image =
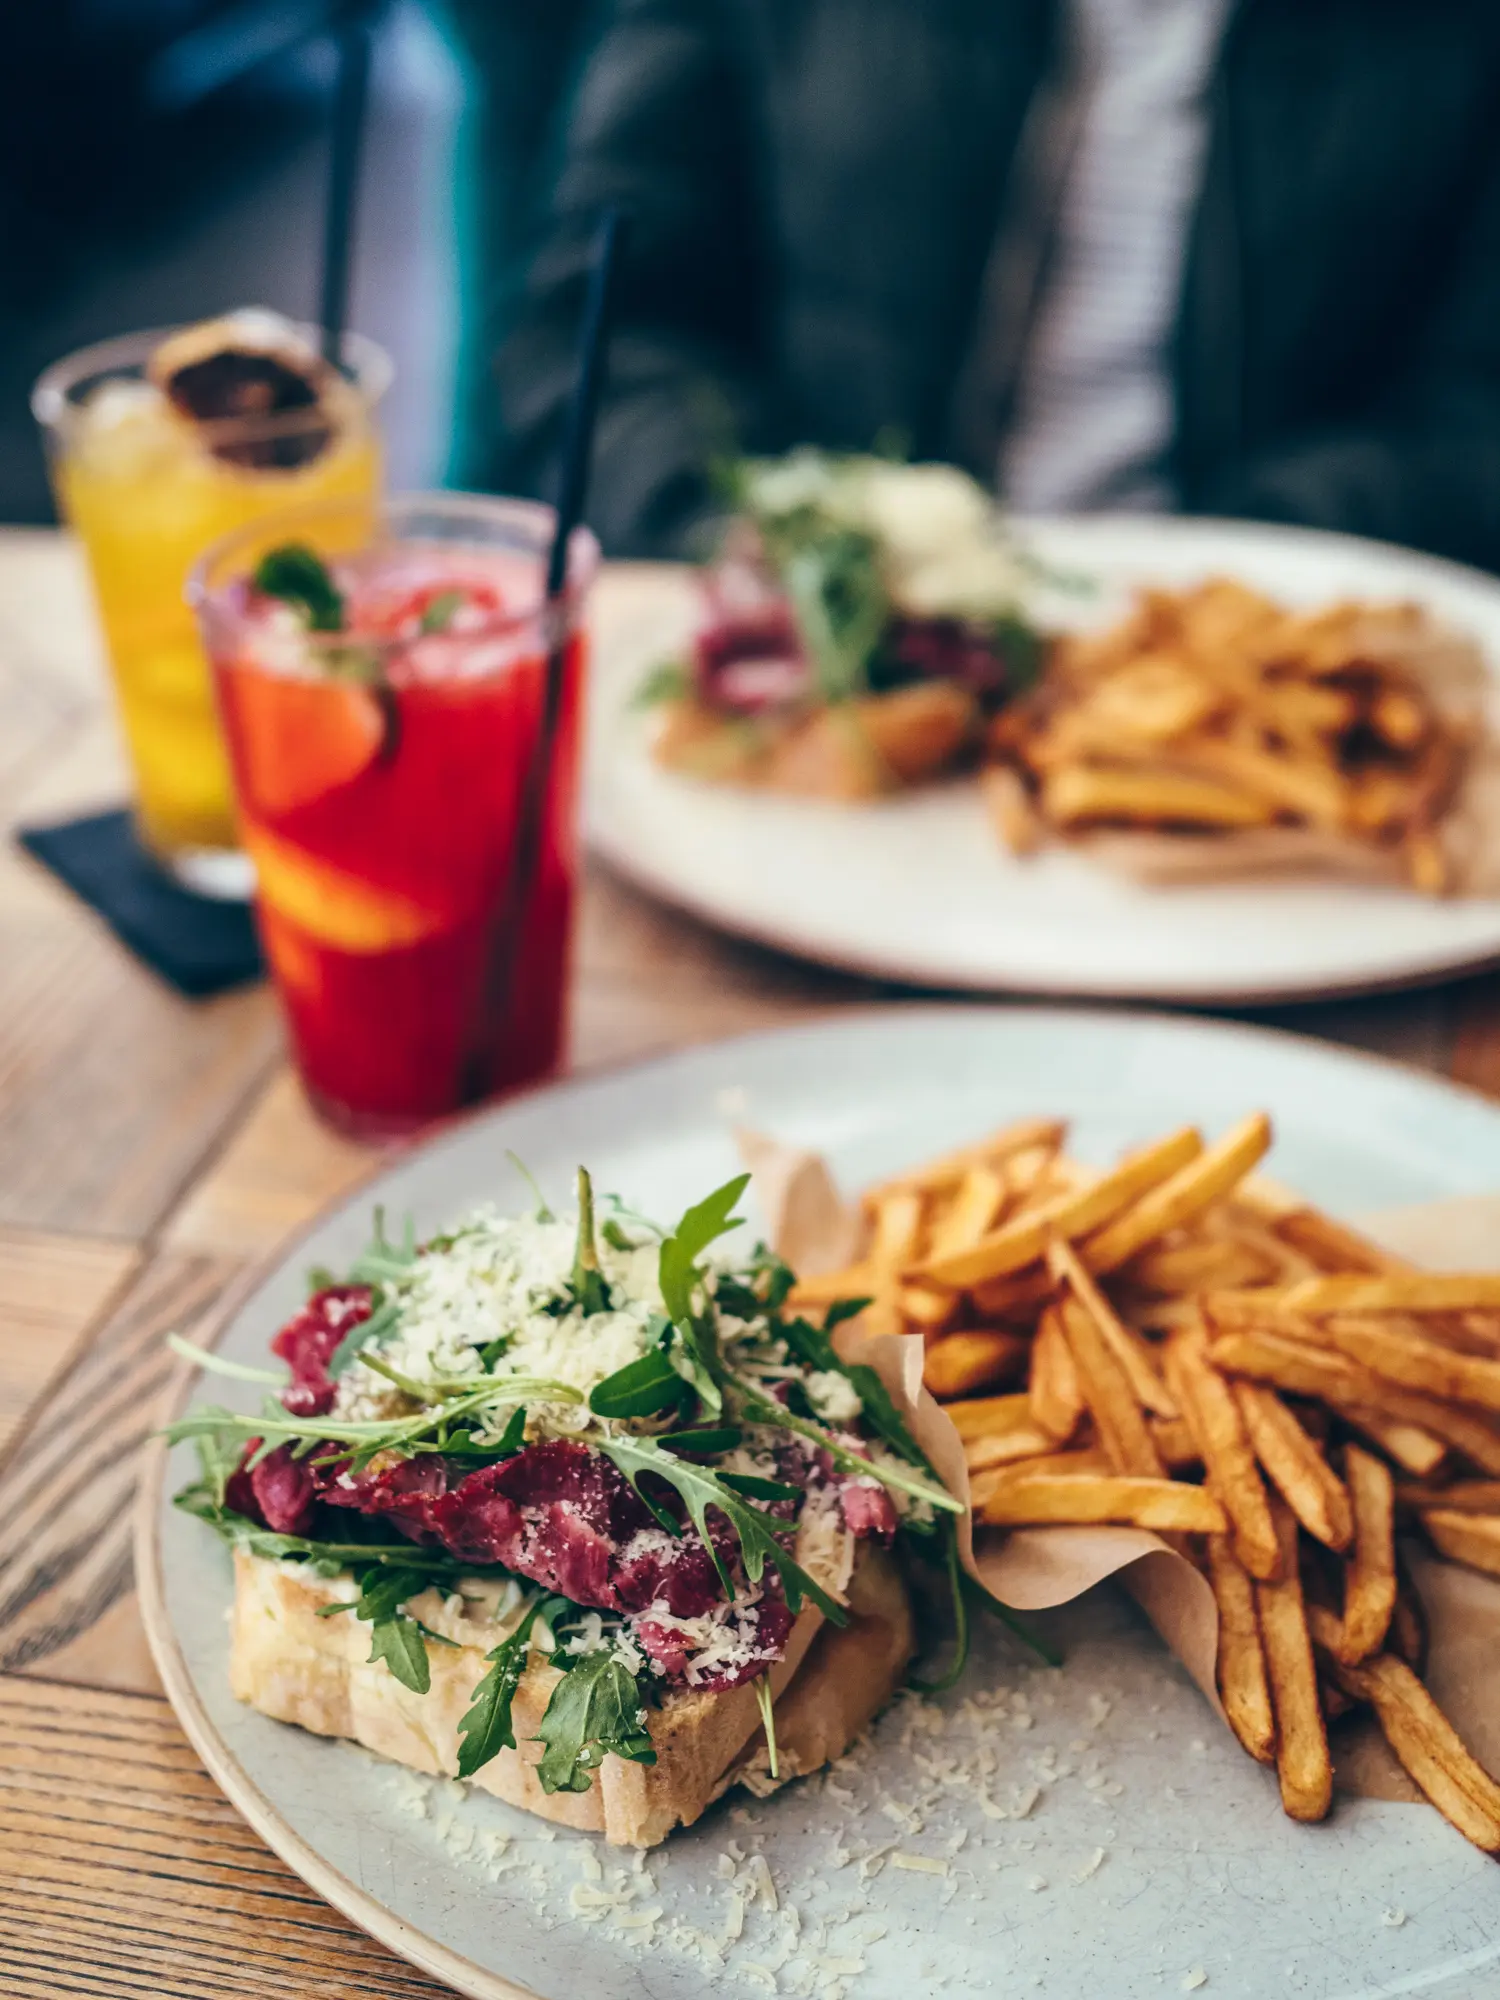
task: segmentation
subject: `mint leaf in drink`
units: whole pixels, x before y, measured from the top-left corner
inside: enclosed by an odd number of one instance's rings
[[[289,603],[303,612],[310,630],[320,632],[339,632],[345,628],[345,602],[324,562],[310,547],[300,543],[287,543],[265,553],[254,571],[254,585],[263,594]]]
[[[424,635],[439,633],[447,630],[456,614],[465,602],[465,594],[462,590],[452,589],[439,593],[431,599],[422,613],[419,623],[419,630]]]
[[[656,1754],[647,1728],[645,1708],[636,1679],[613,1653],[603,1650],[579,1656],[555,1687],[535,1738],[546,1746],[536,1771],[544,1792],[582,1792],[591,1788],[591,1774],[609,1753],[643,1765],[655,1764]]]

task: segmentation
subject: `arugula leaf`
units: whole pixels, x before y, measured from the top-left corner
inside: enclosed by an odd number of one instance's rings
[[[846,1623],[844,1609],[795,1561],[776,1538],[783,1525],[733,1491],[713,1469],[677,1457],[655,1438],[618,1436],[599,1440],[598,1448],[613,1461],[660,1520],[662,1511],[640,1484],[641,1476],[648,1473],[663,1479],[678,1492],[708,1552],[728,1596],[733,1597],[734,1585],[712,1540],[707,1519],[710,1507],[723,1516],[738,1537],[748,1580],[759,1582],[768,1559],[780,1574],[789,1608],[796,1614],[806,1596],[834,1623]]]
[[[735,1448],[741,1442],[742,1430],[734,1424],[714,1427],[701,1427],[670,1432],[661,1441],[674,1451],[716,1457]]]
[[[706,1409],[716,1414],[724,1407],[715,1365],[717,1358],[707,1326],[701,1328],[693,1313],[693,1293],[702,1276],[696,1260],[708,1246],[738,1224],[733,1212],[750,1179],[748,1172],[728,1182],[685,1212],[673,1233],[662,1240],[658,1263],[659,1283],[666,1309],[675,1326],[687,1377]]]
[[[257,1416],[213,1406],[196,1408],[166,1427],[163,1433],[172,1444],[211,1432],[261,1437],[265,1451],[281,1440],[306,1440],[310,1447],[322,1442],[356,1446],[348,1455],[352,1466],[390,1448],[408,1452],[423,1448],[435,1432],[445,1436],[453,1422],[491,1407],[511,1407],[529,1399],[582,1404],[582,1394],[565,1383],[520,1375],[486,1379],[479,1385],[407,1416],[358,1422],[324,1417],[298,1418],[273,1401]]]
[[[848,1300],[835,1303],[822,1330],[801,1318],[777,1323],[776,1329],[795,1356],[811,1370],[837,1372],[849,1380],[859,1396],[867,1419],[880,1437],[909,1462],[931,1473],[930,1463],[919,1448],[878,1373],[867,1364],[845,1362],[828,1336],[832,1327],[861,1310],[868,1301]]]
[[[546,1746],[536,1773],[545,1792],[584,1792],[592,1786],[590,1775],[608,1753],[648,1766],[657,1761],[647,1726],[646,1713],[636,1679],[611,1651],[602,1650],[581,1655],[565,1671],[553,1692],[535,1738]]]
[[[238,1467],[243,1448],[243,1440],[227,1438],[223,1433],[212,1432],[200,1436],[194,1441],[204,1487],[212,1499],[213,1506],[222,1509],[225,1505],[228,1480]]]
[[[531,1633],[539,1619],[546,1624],[569,1603],[564,1598],[543,1596],[533,1601],[514,1630],[486,1655],[489,1670],[474,1689],[470,1706],[459,1722],[458,1776],[471,1777],[503,1749],[517,1747],[512,1724],[513,1697],[526,1668]]]
[[[858,530],[819,523],[792,534],[783,529],[772,552],[820,693],[830,704],[848,700],[868,690],[869,667],[891,618],[890,602],[880,574],[879,553],[873,537]]]
[[[708,1246],[735,1226],[739,1220],[732,1212],[750,1181],[749,1172],[735,1177],[684,1213],[673,1233],[662,1241],[659,1262],[659,1282],[667,1312],[675,1323],[692,1319],[692,1293],[700,1275],[695,1261]]]
[[[400,1314],[399,1303],[393,1298],[387,1297],[381,1301],[364,1320],[353,1325],[342,1337],[330,1356],[325,1369],[330,1379],[337,1381],[366,1346],[375,1341],[381,1341],[397,1327]]]
[[[416,1550],[410,1542],[386,1543],[371,1541],[328,1542],[271,1530],[217,1501],[207,1481],[191,1484],[174,1495],[174,1505],[213,1528],[227,1543],[274,1560],[308,1561],[341,1570],[351,1565],[391,1563],[411,1572],[414,1555],[420,1554],[423,1582],[450,1583],[460,1575],[484,1575],[486,1566],[469,1563],[461,1566],[441,1551]]]
[[[374,1208],[373,1237],[351,1267],[350,1282],[381,1284],[406,1277],[417,1258],[414,1225],[409,1215],[405,1220],[402,1242],[392,1244],[385,1235],[385,1212],[381,1205]]]
[[[646,674],[632,696],[629,705],[633,710],[644,710],[667,702],[684,700],[692,690],[692,674],[687,664],[680,660],[667,660],[659,663]]]
[[[358,1575],[360,1593],[355,1605],[355,1612],[360,1621],[378,1624],[393,1620],[402,1604],[425,1589],[430,1579],[425,1570],[414,1566],[403,1569],[392,1566],[371,1568]]]
[[[838,1325],[857,1317],[874,1301],[869,1297],[853,1297],[834,1301],[826,1313],[823,1324],[823,1333],[830,1335]]]
[[[402,1684],[417,1694],[426,1694],[430,1687],[430,1667],[424,1635],[417,1622],[404,1614],[398,1613],[372,1624],[369,1663],[383,1660],[394,1677]]]
[[[525,1405],[518,1405],[511,1415],[499,1439],[493,1449],[498,1457],[512,1457],[524,1447],[527,1415]]]
[[[688,1386],[659,1344],[634,1361],[626,1364],[599,1382],[587,1399],[592,1413],[615,1420],[656,1414],[684,1401]],[[671,1323],[660,1315],[655,1315],[659,1337],[671,1332]]]
[[[722,1482],[736,1492],[751,1497],[774,1501],[799,1500],[805,1497],[803,1489],[787,1483],[757,1475],[720,1471],[718,1476]]]
[[[970,1646],[968,1614],[960,1556],[957,1524],[949,1522],[946,1529],[945,1568],[951,1596],[954,1625],[954,1655],[946,1671],[931,1679],[911,1676],[911,1685],[921,1693],[929,1695],[947,1691],[956,1685],[966,1665]]]
[[[271,1370],[234,1362],[212,1350],[199,1347],[177,1334],[168,1332],[164,1342],[174,1354],[194,1364],[205,1372],[245,1382],[267,1385],[279,1390],[287,1386],[292,1378],[286,1369]]]
[[[578,1229],[577,1244],[570,1282],[575,1301],[585,1315],[606,1312],[609,1308],[609,1287],[599,1268],[597,1245],[594,1230],[594,1210],[592,1180],[586,1168],[577,1169]]]
[[[951,1519],[945,1523],[945,1571],[952,1604],[954,1631],[954,1655],[945,1671],[932,1678],[912,1676],[909,1684],[919,1692],[928,1695],[946,1692],[956,1685],[964,1670],[970,1650],[969,1592],[977,1594],[981,1602],[1046,1663],[1055,1667],[1061,1665],[1061,1656],[1037,1635],[1013,1611],[962,1569],[958,1523]]]
[[[268,551],[257,565],[253,579],[256,590],[302,609],[311,631],[334,632],[344,630],[344,600],[323,560],[307,545],[293,541]]]
[[[741,1378],[735,1378],[734,1386],[746,1406],[759,1420],[793,1431],[814,1441],[840,1468],[859,1476],[874,1478],[886,1486],[924,1501],[942,1513],[961,1514],[964,1507],[929,1473],[928,1479],[864,1456],[840,1444],[825,1425],[813,1420],[800,1418]],[[916,1461],[927,1470],[924,1458]]]
[[[506,1156],[519,1175],[526,1181],[534,1197],[536,1205],[534,1215],[537,1222],[552,1223],[556,1218],[535,1178],[529,1169],[514,1151],[507,1149]]]
[[[334,1287],[338,1282],[336,1276],[328,1267],[321,1265],[313,1265],[308,1267],[305,1273],[305,1281],[309,1298],[315,1296],[320,1292]]]
[[[767,1671],[757,1677],[752,1684],[761,1716],[767,1745],[769,1773],[772,1779],[780,1779],[773,1697],[769,1675]]]

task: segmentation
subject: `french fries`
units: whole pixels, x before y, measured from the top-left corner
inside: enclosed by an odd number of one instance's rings
[[[1257,1383],[1242,1381],[1234,1384],[1234,1392],[1252,1449],[1263,1470],[1292,1509],[1305,1531],[1339,1553],[1350,1547],[1354,1531],[1349,1495],[1337,1475],[1286,1404],[1273,1391]]]
[[[1345,1472],[1354,1520],[1354,1539],[1351,1559],[1345,1571],[1345,1599],[1337,1656],[1347,1664],[1356,1664],[1380,1650],[1384,1644],[1396,1603],[1393,1481],[1387,1465],[1352,1443],[1345,1450]]]
[[[1065,1443],[1073,1437],[1087,1412],[1078,1373],[1060,1321],[1059,1308],[1051,1307],[1042,1316],[1032,1345],[1029,1396],[1030,1410],[1037,1424],[1058,1443]]]
[[[1220,1615],[1217,1685],[1231,1728],[1252,1757],[1267,1764],[1275,1762],[1276,1738],[1270,1690],[1252,1582],[1227,1537],[1214,1535],[1207,1538],[1208,1571]]]
[[[1110,1474],[1042,1474],[1023,1467],[1014,1468],[990,1486],[980,1513],[986,1523],[1011,1526],[1050,1523],[1128,1525],[1160,1531],[1223,1533],[1227,1521],[1221,1505],[1205,1488],[1168,1479]]]
[[[1118,1473],[1150,1478],[1163,1478],[1166,1470],[1127,1375],[1107,1345],[1090,1315],[1074,1298],[1064,1299],[1059,1310],[1059,1322],[1076,1370],[1083,1399],[1094,1422],[1104,1454]]]
[[[966,1396],[998,1385],[1024,1371],[1029,1355],[1030,1344],[1018,1334],[989,1330],[970,1330],[946,1334],[928,1349],[924,1366],[924,1382],[938,1399]]]
[[[1419,676],[1425,652],[1457,643],[1413,606],[1333,605],[1320,612],[1293,613],[1229,580],[1215,579],[1183,592],[1143,591],[1135,609],[1107,632],[1059,639],[1038,687],[990,722],[982,787],[998,832],[1013,853],[1030,854],[1049,835],[1066,839],[1157,835],[1199,852],[1203,868],[1249,865],[1250,843],[1277,840],[1288,859],[1403,879],[1423,893],[1444,893],[1452,873],[1440,829],[1462,774],[1475,726],[1467,712],[1431,697]]]
[[[1422,1511],[1422,1524],[1437,1551],[1449,1559],[1500,1576],[1500,1519],[1436,1507]]]
[[[1389,1652],[1357,1666],[1338,1659],[1339,1623],[1330,1613],[1315,1607],[1310,1612],[1311,1630],[1338,1684],[1350,1695],[1373,1706],[1384,1736],[1406,1770],[1429,1799],[1465,1837],[1486,1852],[1500,1853],[1500,1785],[1476,1762],[1411,1667]]]
[[[1230,1385],[1209,1360],[1201,1331],[1193,1328],[1173,1335],[1166,1348],[1167,1377],[1204,1464],[1207,1484],[1223,1506],[1230,1522],[1235,1555],[1251,1578],[1271,1582],[1280,1573],[1280,1546],[1270,1507],[1240,1407]]]
[[[1280,1579],[1253,1584],[1258,1620],[1267,1663],[1277,1735],[1276,1761],[1283,1806],[1289,1816],[1306,1822],[1325,1818],[1332,1799],[1332,1766],[1297,1561],[1297,1531],[1295,1519],[1283,1502],[1273,1502],[1280,1557]]]
[[[1114,1170],[1085,1188],[1067,1193],[1025,1214],[967,1249],[929,1258],[910,1275],[957,1287],[971,1288],[1021,1269],[1043,1257],[1049,1241],[1073,1239],[1099,1227],[1200,1152],[1203,1144],[1196,1131],[1185,1129],[1127,1159]]]
[[[1422,1686],[1427,1619],[1396,1545],[1397,1516],[1441,1556],[1500,1577],[1500,1274],[1426,1274],[1387,1254],[1257,1172],[1271,1140],[1269,1121],[1258,1113],[1209,1140],[1185,1126],[1099,1172],[1068,1160],[1061,1123],[1034,1118],[883,1183],[865,1198],[868,1244],[847,1270],[797,1286],[790,1303],[814,1314],[849,1296],[876,1301],[840,1338],[890,1326],[924,1338],[926,1386],[947,1406],[963,1445],[977,1524],[986,1529],[1135,1527],[1158,1533],[1208,1575],[1219,1611],[1218,1687],[1231,1728],[1252,1757],[1276,1765],[1284,1809],[1298,1819],[1321,1819],[1332,1800],[1327,1723],[1355,1707],[1372,1706],[1398,1755],[1441,1810],[1482,1845],[1500,1834],[1499,1791],[1466,1753]]]

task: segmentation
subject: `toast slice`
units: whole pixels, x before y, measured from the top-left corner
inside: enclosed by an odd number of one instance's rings
[[[236,1550],[230,1679],[235,1696],[274,1719],[354,1741],[418,1772],[452,1775],[457,1768],[458,1726],[486,1669],[485,1654],[496,1642],[497,1626],[431,1591],[411,1602],[412,1614],[455,1644],[429,1647],[431,1689],[419,1696],[398,1682],[383,1663],[368,1662],[369,1632],[350,1617],[318,1617],[318,1608],[347,1595],[347,1585],[306,1574],[300,1566],[266,1559]],[[652,1846],[693,1820],[737,1781],[761,1793],[771,1788],[757,1696],[749,1684],[725,1691],[675,1688],[648,1717],[658,1762],[648,1767],[608,1755],[585,1793],[545,1793],[533,1771],[543,1747],[533,1739],[560,1672],[534,1654],[513,1698],[514,1749],[500,1751],[472,1781],[497,1797],[576,1831],[600,1832],[614,1845]],[[780,1778],[805,1775],[841,1753],[895,1693],[915,1646],[908,1591],[893,1555],[875,1544],[859,1543],[845,1590],[850,1622],[836,1628],[808,1603],[794,1625],[784,1658],[771,1670]]]

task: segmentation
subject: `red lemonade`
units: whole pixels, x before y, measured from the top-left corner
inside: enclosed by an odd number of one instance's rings
[[[244,845],[256,868],[258,921],[298,1065],[312,1101],[339,1126],[367,1133],[401,1132],[453,1111],[466,1101],[548,1076],[561,1059],[576,860],[576,790],[584,643],[577,615],[597,555],[587,535],[578,536],[557,634],[562,680],[534,868],[517,938],[503,938],[526,774],[541,737],[549,653],[541,586],[552,517],[542,508],[454,496],[388,507],[381,540],[322,563],[298,542],[291,519],[263,528],[253,544],[224,545],[205,563],[197,596],[235,779]],[[496,1005],[495,964],[508,968]]]

